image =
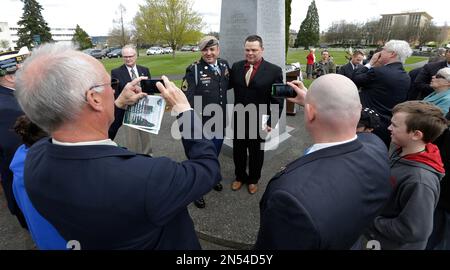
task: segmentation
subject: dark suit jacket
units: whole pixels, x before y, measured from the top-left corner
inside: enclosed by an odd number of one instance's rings
[[[356,85],[361,88],[360,96],[362,105],[375,110],[383,117],[382,122],[387,124],[392,116],[392,108],[397,104],[406,101],[410,86],[410,78],[407,72],[403,68],[402,63],[396,62],[380,67],[371,68],[363,67],[357,70],[353,76],[353,80]]]
[[[433,92],[434,90],[430,85],[431,80],[434,75],[441,69],[445,67],[447,67],[447,62],[445,59],[444,61],[429,63],[423,66],[422,70],[421,71],[417,76],[414,82],[414,86],[419,95],[419,99],[422,99]]]
[[[18,117],[24,114],[19,105],[14,95],[14,90],[0,86],[0,174],[2,181],[1,181],[8,203],[8,207],[12,214],[15,214],[18,210],[17,205],[14,199],[12,187],[13,175],[9,167],[12,159],[18,147],[22,144],[21,139],[15,132],[13,128],[17,118]]]
[[[440,190],[440,194],[439,198],[438,207],[450,213],[450,130],[448,127],[433,143],[437,145],[439,149],[446,173],[442,180],[441,178],[440,185],[441,189]]]
[[[47,138],[32,146],[29,151],[25,165],[24,177],[26,190],[34,207],[56,228],[63,238],[79,241],[82,249],[182,249],[201,249],[192,222],[186,206],[208,192],[217,184],[220,178],[220,166],[216,156],[214,144],[207,139],[195,140],[182,139],[189,160],[179,163],[164,157],[156,158],[136,154],[120,147],[103,145],[85,146],[62,146],[53,144]],[[189,110],[183,117],[191,118],[192,123],[202,121]]]
[[[423,67],[419,67],[412,70],[408,73],[410,77],[411,81],[410,89],[408,93],[408,100],[420,100],[424,98],[420,96],[419,90],[416,88],[415,81],[415,80],[419,74],[422,70]]]
[[[260,203],[260,228],[255,248],[263,249],[349,249],[365,228],[369,226],[382,208],[392,192],[392,188],[389,181],[389,169],[388,152],[382,141],[373,134],[360,134],[357,140],[348,143],[327,148],[309,154],[298,159],[290,164],[270,181]]]
[[[246,106],[250,104],[256,104],[258,111],[258,131],[261,123],[261,114],[266,114],[270,115],[270,104],[277,104],[279,108],[279,114],[280,116],[283,108],[283,100],[272,97],[271,92],[272,84],[277,83],[283,83],[283,74],[281,68],[263,59],[254,77],[251,79],[248,87],[246,86],[245,77],[246,72],[245,67],[246,60],[234,63],[231,70],[231,75],[230,82],[233,89],[234,87],[235,105],[240,104]],[[259,111],[259,105],[267,105],[268,110],[265,112]],[[276,123],[271,123],[269,118],[268,125],[275,127]]]
[[[115,100],[119,96],[126,84],[131,81],[131,77],[128,69],[125,64],[118,68],[111,70],[111,78],[119,79],[119,89],[115,93]],[[109,137],[113,140],[116,135],[118,130],[122,124],[125,111],[119,108],[115,108],[115,119],[109,130]],[[138,72],[137,76],[146,76],[150,79],[151,77],[149,69],[145,67],[137,65]]]
[[[350,62],[344,65],[339,68],[338,73],[339,74],[343,75],[349,78],[350,79],[352,79],[353,75],[356,70],[357,69],[362,67],[362,65],[357,64],[354,70],[353,67],[351,63]]]

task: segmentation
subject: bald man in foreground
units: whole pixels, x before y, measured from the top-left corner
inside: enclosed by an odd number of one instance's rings
[[[297,97],[289,100],[303,106],[305,113],[305,126],[312,138],[314,143],[303,156],[291,163],[272,178],[260,202],[260,228],[255,248],[267,250],[278,249],[349,249],[361,233],[373,220],[390,196],[392,189],[389,182],[389,171],[388,154],[385,144],[374,134],[356,134],[356,128],[361,114],[361,106],[357,88],[351,80],[341,75],[329,74],[314,80],[308,92],[301,82],[288,83],[297,93]]]

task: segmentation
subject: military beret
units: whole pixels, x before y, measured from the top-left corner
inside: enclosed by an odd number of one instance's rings
[[[220,44],[217,38],[213,36],[204,36],[200,41],[198,45],[199,49],[202,50],[209,47]]]

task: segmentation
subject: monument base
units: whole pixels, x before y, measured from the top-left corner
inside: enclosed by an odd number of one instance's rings
[[[285,151],[289,146],[288,142],[291,136],[289,133],[295,129],[293,127],[286,125],[285,132],[279,135],[277,139],[272,138],[264,143],[264,159],[265,161],[269,160]],[[229,137],[225,137],[221,152],[225,155],[232,158],[233,156],[233,140]]]

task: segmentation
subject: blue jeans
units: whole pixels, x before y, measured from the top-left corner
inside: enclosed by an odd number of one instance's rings
[[[426,249],[429,250],[450,250],[450,213],[440,208],[436,208],[434,215],[434,220],[433,231],[428,241]]]

